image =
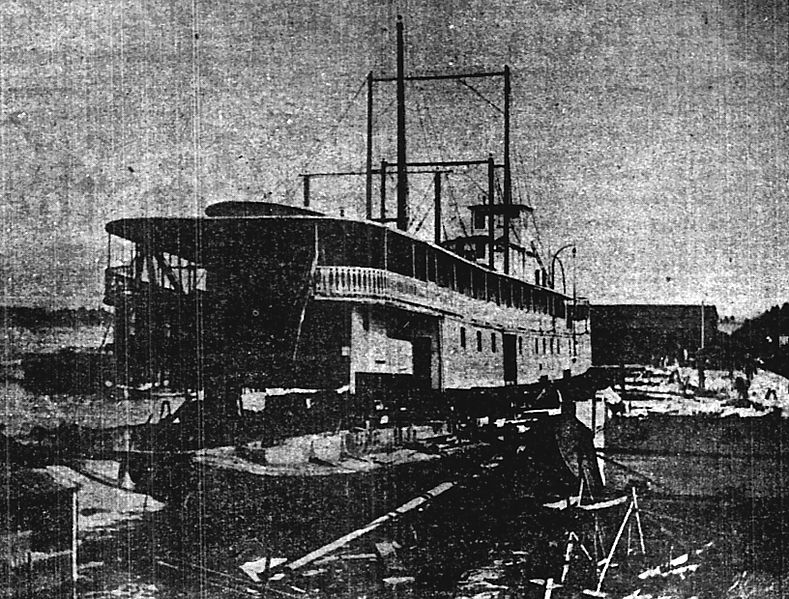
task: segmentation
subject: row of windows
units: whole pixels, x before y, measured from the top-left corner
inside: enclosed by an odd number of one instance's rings
[[[576,354],[578,348],[572,347],[572,342],[559,337],[549,337],[541,336],[534,338],[533,352],[535,355],[562,354],[568,351],[572,350],[573,354]],[[467,335],[465,327],[460,327],[460,345],[462,349],[467,349]],[[483,335],[482,331],[476,331],[476,351],[483,352]],[[497,334],[493,331],[490,335],[490,350],[493,354],[497,352]],[[517,349],[519,355],[523,355],[524,347],[523,336],[517,336]]]

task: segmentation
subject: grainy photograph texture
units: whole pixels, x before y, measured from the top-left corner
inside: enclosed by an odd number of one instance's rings
[[[788,597],[786,487],[789,453],[789,268],[786,262],[789,170],[789,9],[783,0],[588,1],[204,0],[3,0],[0,17],[0,597],[128,598],[474,598],[756,599]]]

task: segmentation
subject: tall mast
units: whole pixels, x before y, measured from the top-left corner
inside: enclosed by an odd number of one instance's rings
[[[504,273],[509,275],[510,269],[510,217],[509,208],[512,204],[512,193],[510,151],[510,68],[505,65],[504,70],[504,191],[504,212],[503,216],[504,268]]]
[[[441,227],[442,223],[441,208],[441,171],[437,170],[434,175],[434,241],[436,245],[441,245]]]
[[[495,183],[495,165],[493,155],[489,153],[488,164],[488,182],[487,203],[488,205],[486,221],[488,228],[489,268],[494,271],[495,265],[495,220],[494,205]]]
[[[403,25],[402,18],[399,14],[396,27],[397,37],[397,147],[397,228],[404,231],[408,229],[409,220],[408,207],[408,190],[406,150],[405,90]]]
[[[373,105],[373,74],[371,70],[367,77],[367,119],[366,142],[366,219],[372,219],[372,161],[373,125],[372,121]]]

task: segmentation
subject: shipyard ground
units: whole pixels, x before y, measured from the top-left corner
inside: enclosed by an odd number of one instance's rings
[[[298,595],[291,587],[302,588],[312,597],[472,597],[476,598],[545,597],[545,588],[529,581],[560,570],[564,521],[547,521],[528,497],[502,494],[498,488],[484,497],[463,497],[437,505],[423,517],[422,547],[420,552],[405,561],[401,577],[415,576],[414,584],[394,595],[381,581],[381,567],[372,545],[353,547],[307,571],[305,575],[273,588],[268,596]],[[789,530],[789,513],[783,499],[754,501],[732,495],[701,499],[661,498],[642,490],[640,497],[647,555],[639,555],[635,536],[624,542],[604,587],[611,597],[746,598],[787,596],[785,531]],[[144,519],[86,535],[81,546],[80,596],[98,598],[150,598],[255,596],[245,589],[263,592],[238,569],[201,569],[200,553],[181,545],[184,533],[179,522],[167,522],[163,511]],[[688,552],[700,566],[695,572],[639,580],[637,574]],[[227,565],[258,558],[263,547],[248,539],[228,551]],[[588,572],[580,568],[572,572],[568,588],[554,591],[553,597],[580,597],[582,588],[591,585]],[[613,530],[622,518],[621,512],[606,516],[608,529]],[[614,476],[610,484],[628,484],[630,478]],[[700,557],[692,556],[696,550],[704,550]],[[243,537],[244,527],[240,523],[238,533]]]
[[[541,511],[528,485],[508,485],[506,477],[447,497],[421,512],[416,526],[392,527],[361,545],[351,546],[296,577],[272,585],[266,596],[376,597],[546,597],[546,586],[531,581],[560,575],[567,527],[588,528],[590,522],[577,522]],[[608,453],[608,484],[612,496],[637,485],[645,538],[646,555],[640,555],[633,531],[624,537],[603,587],[609,597],[744,598],[789,596],[789,570],[785,561],[789,516],[782,481],[788,475],[780,468],[773,473],[778,493],[755,497],[746,489],[731,485],[714,493],[670,494],[663,489],[680,479],[682,489],[694,488],[694,483],[680,467],[685,457],[676,455],[674,465],[657,468],[655,456]],[[101,482],[101,477],[85,477],[59,465],[52,474],[80,482],[80,596],[95,599],[122,597],[145,598],[265,596],[266,592],[237,567],[266,553],[258,539],[248,537],[244,521],[231,524],[238,539],[219,559],[200,550],[201,540],[210,528],[197,517],[186,521],[151,498]],[[15,415],[22,415],[24,422],[9,422],[11,430],[22,430],[44,417],[49,424],[68,415],[60,399],[35,397],[14,391]],[[629,402],[633,414],[654,404],[658,411],[718,413],[731,409],[726,400],[691,398],[684,402],[673,397],[666,401]],[[595,588],[588,567],[576,559],[566,586],[552,591],[552,597],[581,597],[584,588]],[[787,392],[786,381],[758,375],[751,387],[754,404],[763,399],[760,385],[779,390],[770,407],[781,407]],[[643,580],[637,575],[687,553],[692,569],[666,568],[659,574]],[[374,542],[396,544],[399,563],[384,565]],[[600,524],[613,532],[623,517],[621,509],[608,511]],[[91,407],[83,411],[87,418],[97,406],[94,400],[80,399],[74,403]],[[708,377],[710,385],[726,386],[725,377]],[[112,469],[109,465],[105,482],[112,482]],[[752,406],[735,409],[760,411]]]

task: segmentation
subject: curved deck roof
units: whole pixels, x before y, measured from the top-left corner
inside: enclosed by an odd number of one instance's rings
[[[493,271],[482,265],[470,261],[444,248],[374,222],[324,216],[300,215],[277,216],[215,217],[161,217],[131,218],[112,221],[105,226],[108,233],[147,247],[152,251],[173,254],[205,267],[258,260],[264,254],[285,253],[307,245],[314,245],[316,232],[321,252],[320,264],[367,266],[399,271],[392,263],[392,257],[411,260],[411,245],[418,245],[455,264],[462,264],[475,271],[483,272],[558,296],[567,297],[555,290],[536,286],[519,278]]]

